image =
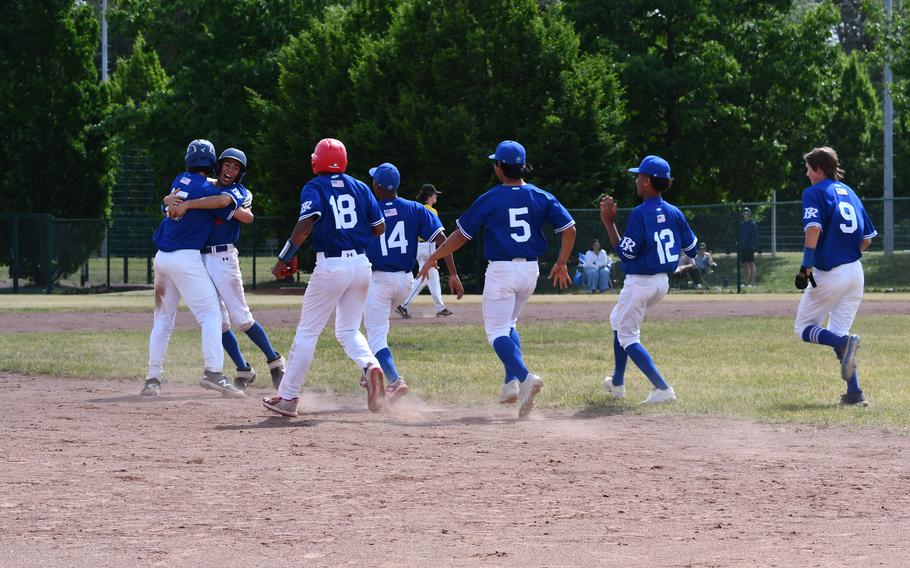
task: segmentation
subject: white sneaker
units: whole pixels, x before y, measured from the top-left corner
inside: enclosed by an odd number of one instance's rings
[[[621,399],[625,398],[625,385],[614,385],[612,376],[606,376],[603,381],[604,388],[616,399]]]
[[[520,389],[518,379],[513,379],[503,384],[500,395],[499,402],[502,404],[514,404],[518,400]]]
[[[518,401],[519,403],[519,418],[523,418],[527,417],[533,408],[534,404],[534,398],[541,389],[543,385],[543,381],[539,376],[529,373],[525,381],[520,384]]]
[[[676,396],[672,386],[662,390],[654,388],[645,400],[640,403],[642,404],[650,404],[667,403],[676,401]]]

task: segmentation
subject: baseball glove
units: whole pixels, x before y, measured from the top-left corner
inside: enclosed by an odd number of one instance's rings
[[[279,280],[290,278],[298,272],[298,260],[296,256],[291,259],[290,263],[285,263],[284,268],[276,275]]]
[[[814,277],[811,272],[808,271],[807,267],[801,267],[799,273],[796,275],[794,283],[796,288],[800,290],[804,290],[811,284],[813,288],[817,287]]]

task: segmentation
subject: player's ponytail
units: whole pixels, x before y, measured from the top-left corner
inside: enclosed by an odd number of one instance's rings
[[[833,148],[827,147],[818,147],[813,149],[803,156],[807,165],[816,170],[821,170],[828,179],[837,180],[843,179],[845,172],[840,166],[838,157],[836,152]]]

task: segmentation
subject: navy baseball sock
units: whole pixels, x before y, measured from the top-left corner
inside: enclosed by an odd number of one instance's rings
[[[229,330],[222,333],[222,343],[223,347],[238,369],[248,369],[249,365],[245,360],[240,351],[239,345],[236,337],[232,330]]]
[[[645,375],[655,388],[663,390],[669,388],[663,377],[656,367],[650,355],[641,343],[635,343],[630,345],[626,348],[626,352],[636,365]]]
[[[844,347],[848,336],[839,336],[817,325],[806,327],[802,333],[802,339],[807,342],[826,345],[832,347],[839,353],[843,352]]]
[[[252,326],[245,332],[252,342],[257,345],[266,357],[268,361],[272,361],[278,357],[277,353],[275,352],[265,331],[258,322],[254,322]]]
[[[847,393],[857,392],[861,391],[858,381],[858,376],[855,370],[851,378],[847,383]]]
[[[520,337],[518,333],[516,328],[511,328],[509,336],[512,340],[518,347],[520,351],[521,344]],[[505,378],[504,380],[506,384],[511,380],[517,380],[517,378],[509,373],[507,368],[505,372]]]
[[[528,375],[528,371],[522,359],[520,350],[511,337],[507,336],[499,336],[493,342],[493,347],[497,355],[503,363],[508,373],[512,376],[516,377],[519,381],[523,382]]]
[[[621,345],[618,339],[618,333],[614,331],[613,347],[615,363],[612,378],[612,383],[617,386],[624,384],[624,375],[628,359],[628,355]]]
[[[384,374],[389,381],[390,382],[394,382],[399,379],[399,375],[393,360],[392,354],[389,348],[386,347],[376,353],[375,356],[379,362]]]

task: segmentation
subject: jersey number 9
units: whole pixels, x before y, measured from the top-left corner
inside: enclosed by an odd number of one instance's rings
[[[842,217],[848,223],[843,223],[839,224],[840,230],[844,233],[850,234],[855,232],[858,227],[858,221],[855,209],[853,207],[849,202],[838,202],[838,209]]]

